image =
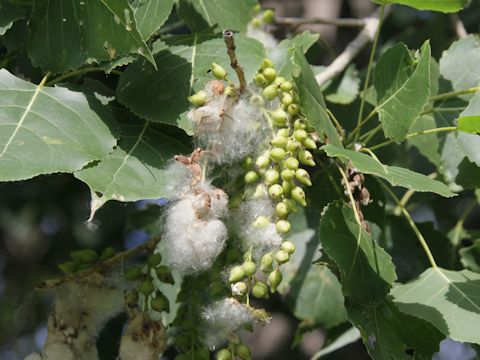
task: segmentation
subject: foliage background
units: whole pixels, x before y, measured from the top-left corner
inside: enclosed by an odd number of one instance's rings
[[[148,236],[138,223],[139,213],[157,216],[157,208],[148,207],[144,202],[130,203],[108,202],[97,214],[93,225],[84,223],[89,215],[90,192],[86,185],[70,175],[57,174],[44,176],[21,182],[0,183],[0,360],[19,360],[36,349],[41,349],[46,333],[46,321],[52,300],[49,296],[32,290],[38,281],[58,274],[57,264],[67,258],[70,251],[86,247],[98,249],[111,245],[120,250],[144,241]],[[381,35],[380,48],[402,40],[410,48],[419,48],[425,40],[430,39],[434,57],[438,59],[457,37],[449,15],[417,10],[397,6],[386,22]],[[264,305],[274,314],[272,324],[254,336],[245,338],[253,345],[253,352],[260,359],[307,359],[322,343],[325,333],[321,328],[305,336],[301,344],[294,349],[290,348],[299,322],[285,303],[278,297],[274,297]],[[424,201],[429,195],[416,195],[408,206],[416,222],[432,222],[437,230],[452,228],[465,206],[464,198],[460,196],[453,200],[438,198],[426,205]],[[326,36],[311,48],[307,55],[310,63],[320,65],[329,63],[357,33],[355,29],[339,28],[336,33],[323,27],[319,29]],[[434,168],[412,147],[408,149],[404,146],[385,148],[379,152],[384,162],[428,173]],[[113,320],[99,338],[98,345],[101,359],[115,359],[114,350],[125,318],[120,317]],[[20,52],[6,67],[12,71],[24,74],[34,83],[38,83],[43,75],[39,68],[32,66],[25,52]],[[3,55],[25,39],[25,19],[15,22],[8,36],[0,39],[0,64]],[[480,0],[475,0],[467,9],[459,14],[469,33],[480,33]],[[275,7],[278,15],[301,16],[305,8],[311,5],[294,1],[268,1],[263,5]],[[332,359],[369,358],[361,342],[357,342],[330,356]],[[338,17],[352,17],[362,15],[352,2],[331,0],[330,7],[338,9]],[[318,212],[299,216],[293,227],[304,229],[306,225],[315,232],[318,226]],[[466,220],[465,229],[480,231],[480,209],[477,208]],[[116,74],[106,75],[93,73],[86,77],[100,80],[114,89],[118,78]],[[465,359],[475,356],[470,350],[448,341],[444,349],[463,352]],[[335,114],[351,112],[351,106],[328,104]],[[368,59],[367,48],[356,60],[359,69],[364,68]],[[187,29],[183,24],[173,31],[178,34],[187,33]],[[179,22],[173,13],[167,22],[167,26]],[[328,197],[328,189],[319,189],[319,197]],[[415,242],[414,235],[407,230],[404,235],[412,237],[405,242]],[[431,225],[426,224],[426,231],[434,231]],[[407,226],[400,220],[399,228]],[[455,355],[455,359],[461,359],[463,355]]]

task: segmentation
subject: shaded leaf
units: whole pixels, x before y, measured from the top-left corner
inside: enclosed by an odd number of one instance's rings
[[[7,0],[0,0],[0,36],[5,34],[12,26],[15,21],[22,19],[25,15],[24,11],[18,7],[14,4]]]
[[[329,144],[322,147],[330,157],[339,157],[343,159],[350,160],[357,169],[362,173],[375,175],[387,180],[392,186],[400,186],[420,192],[432,192],[448,198],[456,195],[450,191],[446,185],[436,180],[431,179],[426,176],[401,167],[384,165],[377,160],[368,155],[358,152],[341,148]]]
[[[441,161],[440,148],[440,142],[437,133],[433,133],[431,134],[423,134],[420,136],[415,136],[408,139],[408,143],[416,147],[420,153],[428,159],[432,163],[437,166],[439,166]],[[437,128],[436,121],[432,115],[423,115],[417,119],[410,128],[410,132],[419,132],[432,129]]]
[[[107,112],[99,109],[100,103],[95,99],[90,99],[84,94],[60,87],[50,88],[38,86],[17,78],[6,70],[2,69],[0,75],[0,180],[7,181],[27,179],[42,174],[47,174],[57,172],[72,172],[80,169],[92,161],[102,159],[115,145],[114,129],[110,128],[112,120]]]
[[[292,54],[292,61],[295,67],[293,74],[294,81],[297,87],[300,101],[300,107],[306,118],[319,134],[321,136],[328,138],[329,142],[339,147],[343,146],[340,138],[334,126],[330,120],[326,110],[326,104],[319,86],[316,80],[313,72],[304,55],[301,47],[296,46]]]
[[[117,88],[117,93],[120,101],[138,115],[151,121],[175,125],[180,127],[188,133],[192,133],[191,123],[186,116],[189,107],[188,96],[204,87],[206,82],[215,78],[208,71],[214,61],[227,70],[231,79],[236,80],[234,71],[230,67],[230,62],[223,39],[209,35],[187,35],[173,36],[165,40],[167,43],[159,42],[155,44],[155,59],[159,65],[158,71],[145,61],[136,62],[128,67],[121,76]],[[244,69],[247,82],[252,81],[265,55],[264,49],[259,42],[241,35],[236,35],[235,40],[239,62]]]
[[[463,248],[459,250],[461,261],[464,267],[476,272],[480,272],[480,239],[476,239],[472,245]]]
[[[172,9],[175,0],[130,0],[130,4],[134,14],[137,28],[143,39],[146,40],[160,28],[168,18]]]
[[[333,259],[340,270],[343,293],[352,300],[361,303],[368,303],[381,301],[385,297],[396,277],[395,270],[390,256],[376,242],[369,233],[359,226],[356,220],[352,209],[338,202],[334,202],[327,206],[322,215],[320,227],[320,235],[323,249],[329,257]]]
[[[347,303],[347,311],[349,320],[359,328],[364,343],[371,357],[376,360],[405,360],[418,359],[431,360],[433,353],[438,351],[440,341],[445,337],[428,322],[419,318],[402,313],[389,301],[385,301],[377,305],[362,306],[352,303]]]
[[[375,70],[375,80],[374,84],[377,95],[377,104],[375,108],[383,125],[385,136],[399,141],[403,140],[408,133],[409,129],[412,124],[420,115],[425,106],[428,104],[430,93],[430,47],[427,41],[422,47],[418,62],[414,70],[410,73],[413,60],[407,48],[402,44],[398,44],[387,50],[383,56],[381,57]]]
[[[467,4],[467,0],[372,0],[379,4],[397,4],[406,5],[414,8],[420,10],[430,10],[442,12],[447,13],[456,12],[460,10]]]
[[[468,270],[452,271],[439,268],[429,268],[419,277],[407,284],[394,286],[391,292],[395,304],[402,312],[428,321],[444,334],[454,340],[480,344],[480,333],[477,328],[480,321],[480,274],[474,273]]]
[[[34,2],[32,14],[29,24],[31,31],[28,47],[33,66],[40,66],[44,71],[63,72],[79,67],[85,63],[98,63],[132,53],[139,53],[155,65],[152,54],[137,29],[133,12],[126,0],[84,0],[80,2],[76,0],[56,1],[39,0]]]
[[[350,344],[355,342],[361,338],[360,333],[357,328],[352,327],[346,331],[342,334],[339,337],[316,353],[312,356],[311,360],[319,359],[333,352]]]
[[[352,103],[357,97],[359,93],[360,82],[360,78],[358,76],[358,72],[354,64],[351,64],[346,70],[341,78],[336,79],[328,86],[324,92],[327,101],[333,103],[346,105]]]
[[[179,0],[177,3],[178,14],[187,24],[193,32],[202,31],[218,24],[221,30],[229,29],[236,31],[245,32],[248,24],[254,14],[254,8],[258,1],[256,0],[245,0],[241,1],[235,0]]]
[[[480,134],[480,92],[477,92],[470,100],[468,105],[465,110],[461,113],[459,118],[457,120],[457,128],[462,131],[472,133]]]
[[[440,60],[440,74],[446,79],[450,80],[455,91],[459,91],[478,86],[480,83],[480,69],[478,65],[480,61],[480,39],[475,35],[469,35],[466,37],[458,40],[451,45],[448,50],[444,51]],[[468,94],[460,96],[466,100],[473,96]]]

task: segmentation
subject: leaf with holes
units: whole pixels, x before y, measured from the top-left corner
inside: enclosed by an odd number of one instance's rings
[[[99,105],[98,100],[89,98],[85,94],[60,87],[50,88],[35,85],[20,79],[11,74],[6,70],[0,69],[0,181],[24,180],[42,174],[48,174],[58,172],[72,172],[80,169],[90,162],[101,159],[112,150],[116,143],[114,135],[115,130],[111,128],[113,119],[109,118],[109,114],[100,108],[96,111]]]
[[[74,0],[56,1],[39,0],[34,2],[33,12],[29,22],[31,32],[28,49],[33,65],[39,66],[45,71],[51,71],[55,73],[64,72],[81,66],[86,63],[99,62],[116,59],[121,56],[136,53],[141,54],[155,66],[155,62],[150,50],[137,29],[133,12],[126,0],[113,1],[109,0],[84,0],[79,2]]]
[[[292,53],[292,62],[294,65],[293,77],[298,90],[300,102],[300,107],[307,120],[322,137],[326,137],[330,143],[334,144],[339,147],[343,146],[340,138],[334,126],[330,120],[322,93],[311,68],[304,55],[301,47],[296,46]]]
[[[411,282],[403,285],[395,285],[391,292],[394,304],[404,313],[426,320],[432,324],[445,335],[457,341],[468,342],[480,344],[480,333],[477,328],[480,323],[480,274],[468,270],[452,271],[439,268],[429,268],[419,277]]]
[[[350,160],[357,169],[362,173],[375,175],[387,180],[392,186],[400,186],[420,192],[432,192],[445,197],[451,197],[457,195],[450,191],[446,185],[436,180],[434,180],[426,176],[401,167],[384,165],[379,161],[368,155],[358,152],[341,148],[329,144],[322,147],[329,157],[339,157],[346,160]]]
[[[130,4],[133,11],[136,24],[138,30],[144,40],[148,40],[156,31],[160,29],[171,13],[174,2],[174,0],[130,0]]]
[[[353,210],[340,202],[333,202],[324,209],[321,220],[320,229],[320,237],[323,251],[337,264],[341,275],[341,281],[344,295],[354,301],[360,303],[371,303],[378,302],[384,299],[396,277],[394,266],[391,258],[372,237],[372,236],[357,223]]]
[[[413,70],[414,61],[405,45],[401,44],[397,44],[386,51],[379,60],[375,72],[375,77],[374,86],[377,93],[377,104],[374,111],[378,113],[386,137],[400,141],[404,139],[413,123],[420,115],[425,106],[428,104],[430,95],[430,59],[431,55],[429,43],[427,42],[422,46],[418,62]]]
[[[189,152],[188,148],[178,140],[162,133],[160,129],[150,122],[130,117],[126,114],[122,118],[120,125],[120,131],[122,135],[115,150],[101,161],[75,173],[75,177],[88,184],[92,192],[91,218],[97,209],[109,200],[128,201],[135,201],[141,199],[154,199],[166,196],[165,186],[170,180],[166,175],[164,168],[165,163],[175,155]]]
[[[231,69],[223,38],[219,38],[213,35],[204,35],[194,34],[193,36],[189,35],[174,36],[166,39],[165,43],[157,42],[154,47],[160,49],[155,54],[155,58],[160,67],[156,70],[144,60],[130,65],[120,78],[117,90],[118,96],[120,101],[138,115],[151,121],[165,123],[179,126],[188,133],[192,134],[192,127],[186,115],[189,107],[188,96],[204,87],[206,82],[215,78],[209,73],[213,61],[227,69],[230,79],[235,80],[235,72]],[[265,55],[263,47],[257,41],[241,35],[235,37],[238,60],[244,69],[247,82],[252,81]],[[169,48],[165,49],[166,44]]]

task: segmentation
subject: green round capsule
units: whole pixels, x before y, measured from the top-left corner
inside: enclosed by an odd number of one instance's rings
[[[256,159],[255,164],[257,168],[262,169],[267,168],[270,163],[269,156],[265,155],[261,155]]]
[[[250,21],[250,25],[255,28],[257,28],[261,27],[262,23],[262,22],[263,21],[258,18],[254,18]]]
[[[154,291],[154,286],[152,282],[147,280],[140,284],[138,288],[139,292],[145,295],[146,296],[150,294]]]
[[[293,182],[289,181],[283,181],[282,184],[283,194],[288,197],[291,191],[295,185]]]
[[[292,242],[288,241],[284,241],[281,245],[280,248],[281,250],[286,252],[289,254],[293,254],[295,251],[295,246]]]
[[[246,274],[250,276],[254,275],[256,272],[256,264],[252,261],[245,261],[244,265],[243,263],[243,268]]]
[[[306,202],[305,193],[303,189],[299,187],[294,187],[291,192],[291,195],[292,199],[293,199],[301,205],[305,207],[306,206]]]
[[[246,275],[246,274],[242,266],[236,265],[238,266],[234,266],[230,271],[229,282],[231,283],[235,283],[240,281],[244,279]]]
[[[275,185],[271,185],[268,190],[269,195],[272,199],[277,200],[281,199],[281,196],[282,198],[284,192],[282,186],[278,184],[273,184]]]
[[[257,173],[253,171],[249,171],[245,174],[244,179],[247,184],[252,184],[258,181],[259,177]]]
[[[197,106],[202,106],[206,103],[207,99],[207,94],[205,91],[202,90],[187,98],[193,104]]]
[[[269,68],[265,68],[262,73],[266,79],[267,81],[271,82],[275,80],[276,76],[276,71],[274,68],[268,67]]]
[[[256,228],[258,228],[266,226],[270,223],[269,219],[265,216],[261,216],[263,215],[259,216],[253,221],[252,226]]]
[[[278,162],[280,162],[284,158],[286,153],[284,149],[278,147],[274,147],[270,152],[270,157],[273,161]]]
[[[287,110],[291,115],[295,115],[299,113],[300,109],[299,109],[298,105],[294,104],[290,104],[287,108]]]
[[[152,254],[152,255],[148,257],[146,262],[148,266],[153,267],[155,267],[159,265],[161,261],[162,257],[160,253],[155,253],[157,254]]]
[[[244,158],[241,164],[242,168],[246,170],[250,169],[251,168],[253,164],[253,160],[252,157],[248,156],[245,158]]]
[[[298,169],[299,163],[299,162],[296,158],[292,157],[290,157],[286,159],[284,164],[285,164],[286,167],[291,170],[295,170]]]
[[[317,145],[315,141],[309,135],[302,143],[303,145],[306,149],[313,150],[317,149]]]
[[[290,94],[286,93],[281,97],[281,100],[282,104],[287,106],[293,103],[293,98]]]
[[[301,143],[302,142],[308,137],[308,135],[306,131],[302,129],[298,129],[294,131],[293,136],[295,139]]]
[[[244,296],[247,292],[248,288],[246,283],[242,281],[241,282],[237,282],[231,285],[231,290],[233,295],[238,296]]]
[[[293,89],[293,85],[292,82],[288,81],[284,81],[281,85],[280,87],[282,91],[287,92],[292,90]]]
[[[271,272],[273,268],[272,267],[274,259],[274,257],[272,253],[268,253],[264,255],[263,256],[261,260],[260,269],[260,270],[264,272]]]
[[[283,278],[282,274],[279,269],[276,269],[270,273],[268,278],[270,286],[272,292],[275,292],[277,287],[278,287],[281,282]]]
[[[170,308],[170,306],[168,298],[164,295],[160,293],[156,295],[156,297],[151,300],[150,305],[152,309],[158,312],[163,312],[161,311],[169,312]]]
[[[273,10],[269,9],[265,10],[262,16],[264,22],[267,23],[273,23],[275,20],[275,14]]]
[[[261,65],[261,69],[263,70],[267,68],[272,68],[274,67],[274,63],[269,59],[268,58],[264,58]]]
[[[288,262],[290,258],[290,254],[282,250],[279,250],[275,255],[275,260],[280,264],[282,264]]]
[[[294,128],[295,130],[300,129],[305,130],[306,128],[306,124],[302,121],[304,120],[298,119],[296,120],[295,120],[294,124]]]
[[[306,170],[301,168],[300,168],[296,170],[295,175],[295,179],[300,182],[300,183],[308,186],[312,186],[312,182],[311,181],[310,176]]]
[[[253,287],[252,290],[252,294],[257,298],[267,298],[268,296],[268,289],[265,283],[261,282],[262,281],[257,281]]]
[[[275,136],[271,141],[270,143],[274,146],[277,147],[285,148],[287,143],[287,138],[282,136]]]
[[[298,154],[298,158],[301,163],[305,165],[311,166],[315,166],[315,163],[313,159],[313,155],[307,150],[300,150]]]
[[[282,169],[281,176],[282,180],[287,181],[292,181],[295,175],[295,171],[290,169],[284,169],[283,171]]]
[[[286,203],[282,202],[279,202],[275,207],[275,214],[280,218],[286,218],[289,214],[290,212],[288,207]]]
[[[276,109],[271,113],[271,117],[274,122],[277,126],[285,126],[287,121],[288,117],[287,113],[284,110],[280,109]]]
[[[232,356],[230,350],[226,349],[222,349],[217,352],[216,357],[217,360],[232,360]]]
[[[212,72],[215,77],[220,80],[226,79],[225,78],[227,74],[226,70],[221,66],[215,63],[212,63]]]
[[[278,94],[277,87],[274,85],[270,85],[266,87],[265,87],[262,92],[263,97],[268,100],[273,100]]]
[[[302,146],[302,145],[299,141],[292,139],[291,139],[287,141],[287,143],[286,147],[287,151],[294,153],[295,152],[299,150]]]
[[[251,351],[249,347],[242,343],[237,346],[236,351],[237,356],[242,360],[251,360],[252,358],[252,356]]]
[[[285,128],[281,129],[279,129],[276,134],[277,137],[283,137],[288,138],[289,134],[289,130]]]
[[[172,274],[171,273],[170,269],[166,266],[158,266],[155,270],[157,276],[160,282],[169,284],[173,285],[175,282],[175,281]]]
[[[272,185],[278,183],[280,176],[280,175],[277,170],[272,169],[270,169],[266,171],[264,176],[265,180],[265,183],[268,185]]]
[[[276,223],[276,229],[278,233],[283,234],[287,233],[290,231],[291,227],[290,221],[286,220],[281,219],[283,220],[278,220]]]
[[[258,86],[263,86],[268,83],[267,82],[266,78],[262,75],[264,74],[257,74],[254,79],[255,84]],[[276,94],[275,95],[276,97]]]

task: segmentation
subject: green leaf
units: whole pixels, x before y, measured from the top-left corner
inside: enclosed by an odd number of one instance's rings
[[[361,338],[360,334],[357,328],[352,327],[346,331],[331,343],[324,347],[319,351],[314,354],[311,359],[316,360],[350,344],[355,342]]]
[[[72,172],[80,169],[90,162],[101,159],[112,150],[117,142],[109,125],[112,119],[108,117],[108,113],[99,109],[100,103],[95,99],[90,98],[79,92],[74,92],[62,87],[49,88],[35,85],[20,79],[11,74],[7,70],[1,69],[0,74],[0,181],[24,180],[42,174],[48,174],[58,172]]]
[[[428,10],[437,11],[445,13],[448,13],[460,11],[466,4],[468,0],[372,0],[379,4],[397,4],[406,5],[414,8],[420,10]]]
[[[339,157],[351,161],[356,168],[362,173],[375,175],[387,180],[392,186],[400,186],[420,192],[432,192],[448,198],[456,195],[450,191],[446,185],[436,180],[431,179],[426,176],[401,167],[391,166],[385,165],[368,155],[358,152],[341,148],[329,144],[322,147],[330,157]]]
[[[29,24],[31,31],[28,47],[33,66],[40,66],[43,70],[58,73],[77,68],[86,63],[98,63],[132,53],[140,53],[155,66],[155,62],[150,50],[137,29],[133,12],[126,0],[87,0],[79,1],[75,0],[57,1],[38,0],[34,2],[33,12]]]
[[[463,90],[478,86],[480,83],[480,69],[478,65],[480,62],[480,40],[478,36],[474,35],[470,35],[453,43],[448,50],[444,51],[440,60],[440,72],[443,77],[451,81],[453,89],[457,91]],[[472,95],[468,94],[460,96],[464,99],[468,99],[472,97]]]
[[[132,118],[125,114],[119,120],[121,137],[115,150],[106,156],[103,160],[75,173],[75,177],[86,183],[92,191],[92,214],[105,203],[110,200],[115,200],[125,202],[143,199],[154,199],[163,197],[167,195],[166,185],[170,179],[167,178],[164,166],[167,161],[172,159],[173,155],[189,152],[188,148],[179,141],[161,132],[157,126],[148,121]]]
[[[295,68],[293,73],[293,77],[298,90],[300,101],[300,107],[307,120],[323,138],[327,137],[329,142],[339,147],[343,146],[340,138],[334,126],[330,120],[327,111],[326,105],[322,93],[311,68],[304,55],[301,47],[296,46],[292,53],[292,62]]]
[[[412,124],[420,115],[423,109],[428,103],[430,95],[430,47],[427,41],[422,47],[418,62],[410,76],[410,70],[413,61],[407,48],[402,44],[398,44],[387,50],[383,56],[381,57],[375,70],[375,79],[374,84],[377,95],[378,102],[375,109],[383,125],[385,136],[399,141],[403,140],[408,133],[409,129]]]
[[[476,134],[474,133],[480,134],[480,92],[476,92],[470,100],[468,105],[465,110],[461,113],[459,118],[457,120],[457,126],[458,130],[466,132]]]
[[[360,78],[358,76],[358,72],[354,64],[351,64],[346,70],[341,78],[337,78],[332,81],[324,91],[326,100],[332,103],[341,104],[345,105],[353,102],[357,97],[359,93],[360,82]]]
[[[464,267],[476,272],[480,272],[480,239],[476,239],[472,245],[463,248],[459,250],[461,261]]]
[[[429,268],[419,277],[410,283],[394,286],[391,292],[394,302],[402,312],[428,321],[444,334],[456,341],[468,342],[480,344],[480,333],[477,328],[480,321],[480,274],[474,273],[468,270],[452,271],[439,268]]]
[[[276,48],[271,51],[268,55],[274,63],[278,75],[289,79],[292,77],[292,73],[294,69],[294,65],[291,58],[291,51],[297,46],[301,47],[305,54],[311,46],[318,41],[319,35],[305,31],[301,33],[290,39],[285,39],[280,42]]]
[[[133,11],[137,27],[138,30],[144,40],[149,39],[164,23],[168,18],[171,12],[175,0],[130,0],[130,4]]]
[[[14,4],[7,0],[0,0],[0,36],[5,34],[12,26],[15,21],[22,19],[25,15],[24,11],[18,7]]]
[[[217,24],[222,30],[229,29],[235,31],[245,32],[248,24],[254,13],[254,7],[258,4],[257,0],[245,0],[241,1],[235,0],[179,0],[177,3],[177,11],[180,17],[186,22],[190,29],[194,32],[202,31],[211,27]]]
[[[352,303],[347,303],[347,311],[349,320],[359,329],[364,343],[371,357],[375,360],[405,360],[418,359],[431,360],[433,353],[438,351],[440,342],[444,337],[439,331],[426,321],[413,316],[404,314],[397,309],[396,306],[389,301],[385,301],[377,305],[371,305],[363,306]]]
[[[340,273],[343,292],[348,298],[360,303],[369,303],[381,301],[385,297],[396,277],[395,270],[390,256],[376,242],[369,233],[364,230],[357,222],[352,209],[338,202],[333,202],[326,207],[322,215],[320,226],[320,237],[323,249],[328,256],[337,263]]]
[[[231,80],[236,81],[235,72],[230,67],[230,61],[227,54],[223,38],[212,38],[212,35],[187,35],[173,36],[165,40],[169,47],[166,50],[165,44],[156,42],[155,47],[160,49],[155,55],[155,59],[159,65],[158,71],[144,61],[137,62],[129,66],[120,77],[117,89],[117,93],[120,101],[138,115],[151,121],[175,125],[180,127],[188,133],[192,134],[192,127],[186,115],[189,107],[188,96],[204,87],[206,82],[215,79],[209,72],[213,61],[226,69]],[[238,34],[235,39],[238,60],[244,69],[247,82],[252,81],[265,55],[264,49],[259,42]]]

